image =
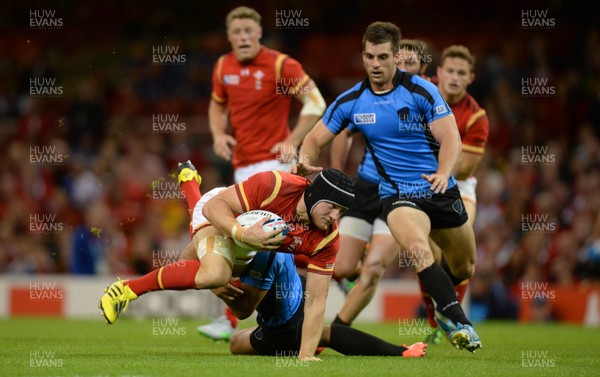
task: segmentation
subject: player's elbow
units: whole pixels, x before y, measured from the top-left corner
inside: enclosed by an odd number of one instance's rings
[[[316,86],[308,90],[308,92],[301,96],[300,101],[304,104],[300,112],[300,115],[312,115],[320,117],[324,114],[326,107],[326,103],[319,90]]]

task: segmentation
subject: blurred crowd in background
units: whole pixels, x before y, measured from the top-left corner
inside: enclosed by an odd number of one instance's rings
[[[143,274],[164,263],[158,260],[174,259],[189,240],[187,211],[176,185],[177,162],[191,159],[203,177],[202,191],[233,182],[230,166],[214,156],[207,120],[212,68],[218,57],[229,50],[223,19],[230,8],[220,4],[188,6],[133,2],[122,9],[116,3],[84,4],[66,1],[61,5],[3,5],[0,34],[0,272],[23,274]],[[554,19],[553,27],[524,28],[521,6],[480,12],[467,0],[464,11],[450,16],[427,0],[418,5],[406,0],[378,8],[338,1],[324,1],[319,8],[294,1],[284,6],[267,1],[251,3],[263,16],[264,44],[295,57],[319,86],[328,104],[363,76],[360,41],[364,27],[374,20],[388,20],[400,25],[404,37],[423,39],[428,43],[432,60],[428,71],[433,76],[440,51],[451,44],[465,44],[476,57],[476,78],[469,91],[486,111],[490,121],[490,136],[483,161],[477,171],[478,214],[475,222],[478,254],[476,275],[471,281],[471,299],[487,305],[490,318],[514,318],[517,293],[523,282],[547,282],[566,286],[600,281],[600,31],[588,15],[579,15],[561,1],[535,7],[547,11],[545,19]],[[278,9],[299,9],[308,27],[284,29],[277,26]],[[60,27],[31,28],[32,9],[55,9],[44,17],[63,20]],[[169,46],[180,63],[156,64],[157,46]],[[350,175],[362,157],[362,145],[356,142],[347,167]],[[400,268],[400,262],[387,272],[386,278],[414,278],[414,273]],[[54,78],[45,83],[46,94],[31,94],[35,78]],[[329,164],[326,152],[321,163]]]

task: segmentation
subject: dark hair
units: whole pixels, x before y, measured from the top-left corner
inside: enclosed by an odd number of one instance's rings
[[[398,52],[400,44],[401,34],[400,28],[391,22],[376,21],[370,24],[367,28],[363,36],[362,43],[362,49],[364,50],[366,46],[366,42],[369,42],[373,44],[380,44],[388,42],[391,42],[391,47],[394,54]]]

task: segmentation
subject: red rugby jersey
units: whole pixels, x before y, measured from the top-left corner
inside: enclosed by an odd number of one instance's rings
[[[288,236],[277,251],[289,253],[306,255],[308,259],[307,271],[332,276],[339,245],[339,238],[337,225],[335,222],[325,231],[318,229],[312,224],[300,222],[296,213],[296,207],[310,181],[305,178],[288,173],[276,171],[270,171],[253,175],[247,180],[235,185],[236,191],[244,212],[261,209],[276,213],[288,223]]]
[[[450,106],[455,117],[458,127],[462,142],[462,150],[466,152],[483,155],[489,133],[489,121],[485,111],[470,94],[466,93],[464,97],[458,102]]]
[[[277,51],[262,46],[256,57],[248,62],[240,63],[232,52],[220,57],[214,67],[212,80],[213,86],[212,99],[219,103],[227,105],[229,110],[229,121],[234,137],[239,143],[234,147],[232,165],[236,168],[267,160],[276,159],[276,154],[270,153],[270,149],[277,143],[285,140],[290,135],[289,116],[291,102],[295,95],[310,80],[299,62]]]

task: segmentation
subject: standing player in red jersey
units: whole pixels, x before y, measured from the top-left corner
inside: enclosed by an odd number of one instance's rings
[[[473,226],[476,214],[476,190],[477,180],[473,175],[483,155],[489,132],[489,121],[485,111],[467,91],[467,87],[474,81],[475,77],[474,69],[476,60],[465,45],[451,45],[443,50],[439,65],[436,72],[437,85],[441,94],[450,106],[457,123],[462,143],[462,149],[458,164],[455,167],[454,173],[468,217],[469,223]],[[440,342],[443,334],[434,317],[434,304],[430,296],[420,286],[429,322],[434,329],[424,342],[431,344],[436,344]],[[461,303],[465,294],[469,279],[462,281],[453,281],[458,298]],[[432,247],[436,254],[436,260],[442,260],[440,248]],[[443,268],[448,268],[442,259]]]
[[[226,17],[227,35],[233,51],[220,57],[213,68],[213,89],[208,113],[214,153],[233,164],[235,184],[241,182],[253,174],[264,171],[277,170],[289,172],[297,154],[297,149],[304,137],[325,111],[325,102],[313,80],[306,74],[298,61],[284,54],[261,45],[262,30],[260,14],[251,8],[240,6],[230,11]],[[202,335],[218,340],[228,340],[237,327],[237,318],[227,307],[224,314],[212,323],[196,328]],[[293,97],[303,103],[296,125],[291,132],[288,123]],[[233,134],[226,133],[229,125]]]
[[[260,25],[261,17],[255,10],[247,7],[239,7],[232,10],[226,17],[227,35],[233,51],[220,57],[214,66],[213,75],[213,90],[209,108],[209,123],[213,139],[213,148],[216,155],[233,163],[235,183],[239,183],[255,173],[262,171],[274,170],[289,171],[296,157],[298,147],[307,133],[311,130],[325,110],[325,102],[313,80],[305,73],[300,63],[284,54],[261,45],[262,29]],[[291,102],[294,97],[304,104],[300,112],[297,123],[291,132],[288,124]],[[227,125],[231,126],[232,134],[227,133]]]
[[[339,239],[336,221],[342,211],[350,206],[354,197],[352,184],[349,178],[339,170],[326,169],[319,173],[313,182],[289,173],[273,171],[254,174],[247,180],[224,189],[218,188],[210,191],[196,203],[193,216],[197,225],[192,243],[182,253],[181,260],[153,271],[139,278],[126,281],[119,280],[108,287],[100,301],[100,307],[107,323],[112,324],[131,301],[148,292],[160,290],[214,289],[228,284],[232,276],[239,276],[254,251],[234,247],[234,238],[260,251],[272,250],[308,256],[304,315],[299,360],[319,361],[315,353],[321,334],[329,283],[332,274],[339,245]],[[244,228],[236,221],[236,215],[256,208],[277,213],[288,225],[288,236],[276,236],[280,231],[264,232],[261,227],[267,218],[250,227]],[[190,182],[197,175],[189,174]]]

